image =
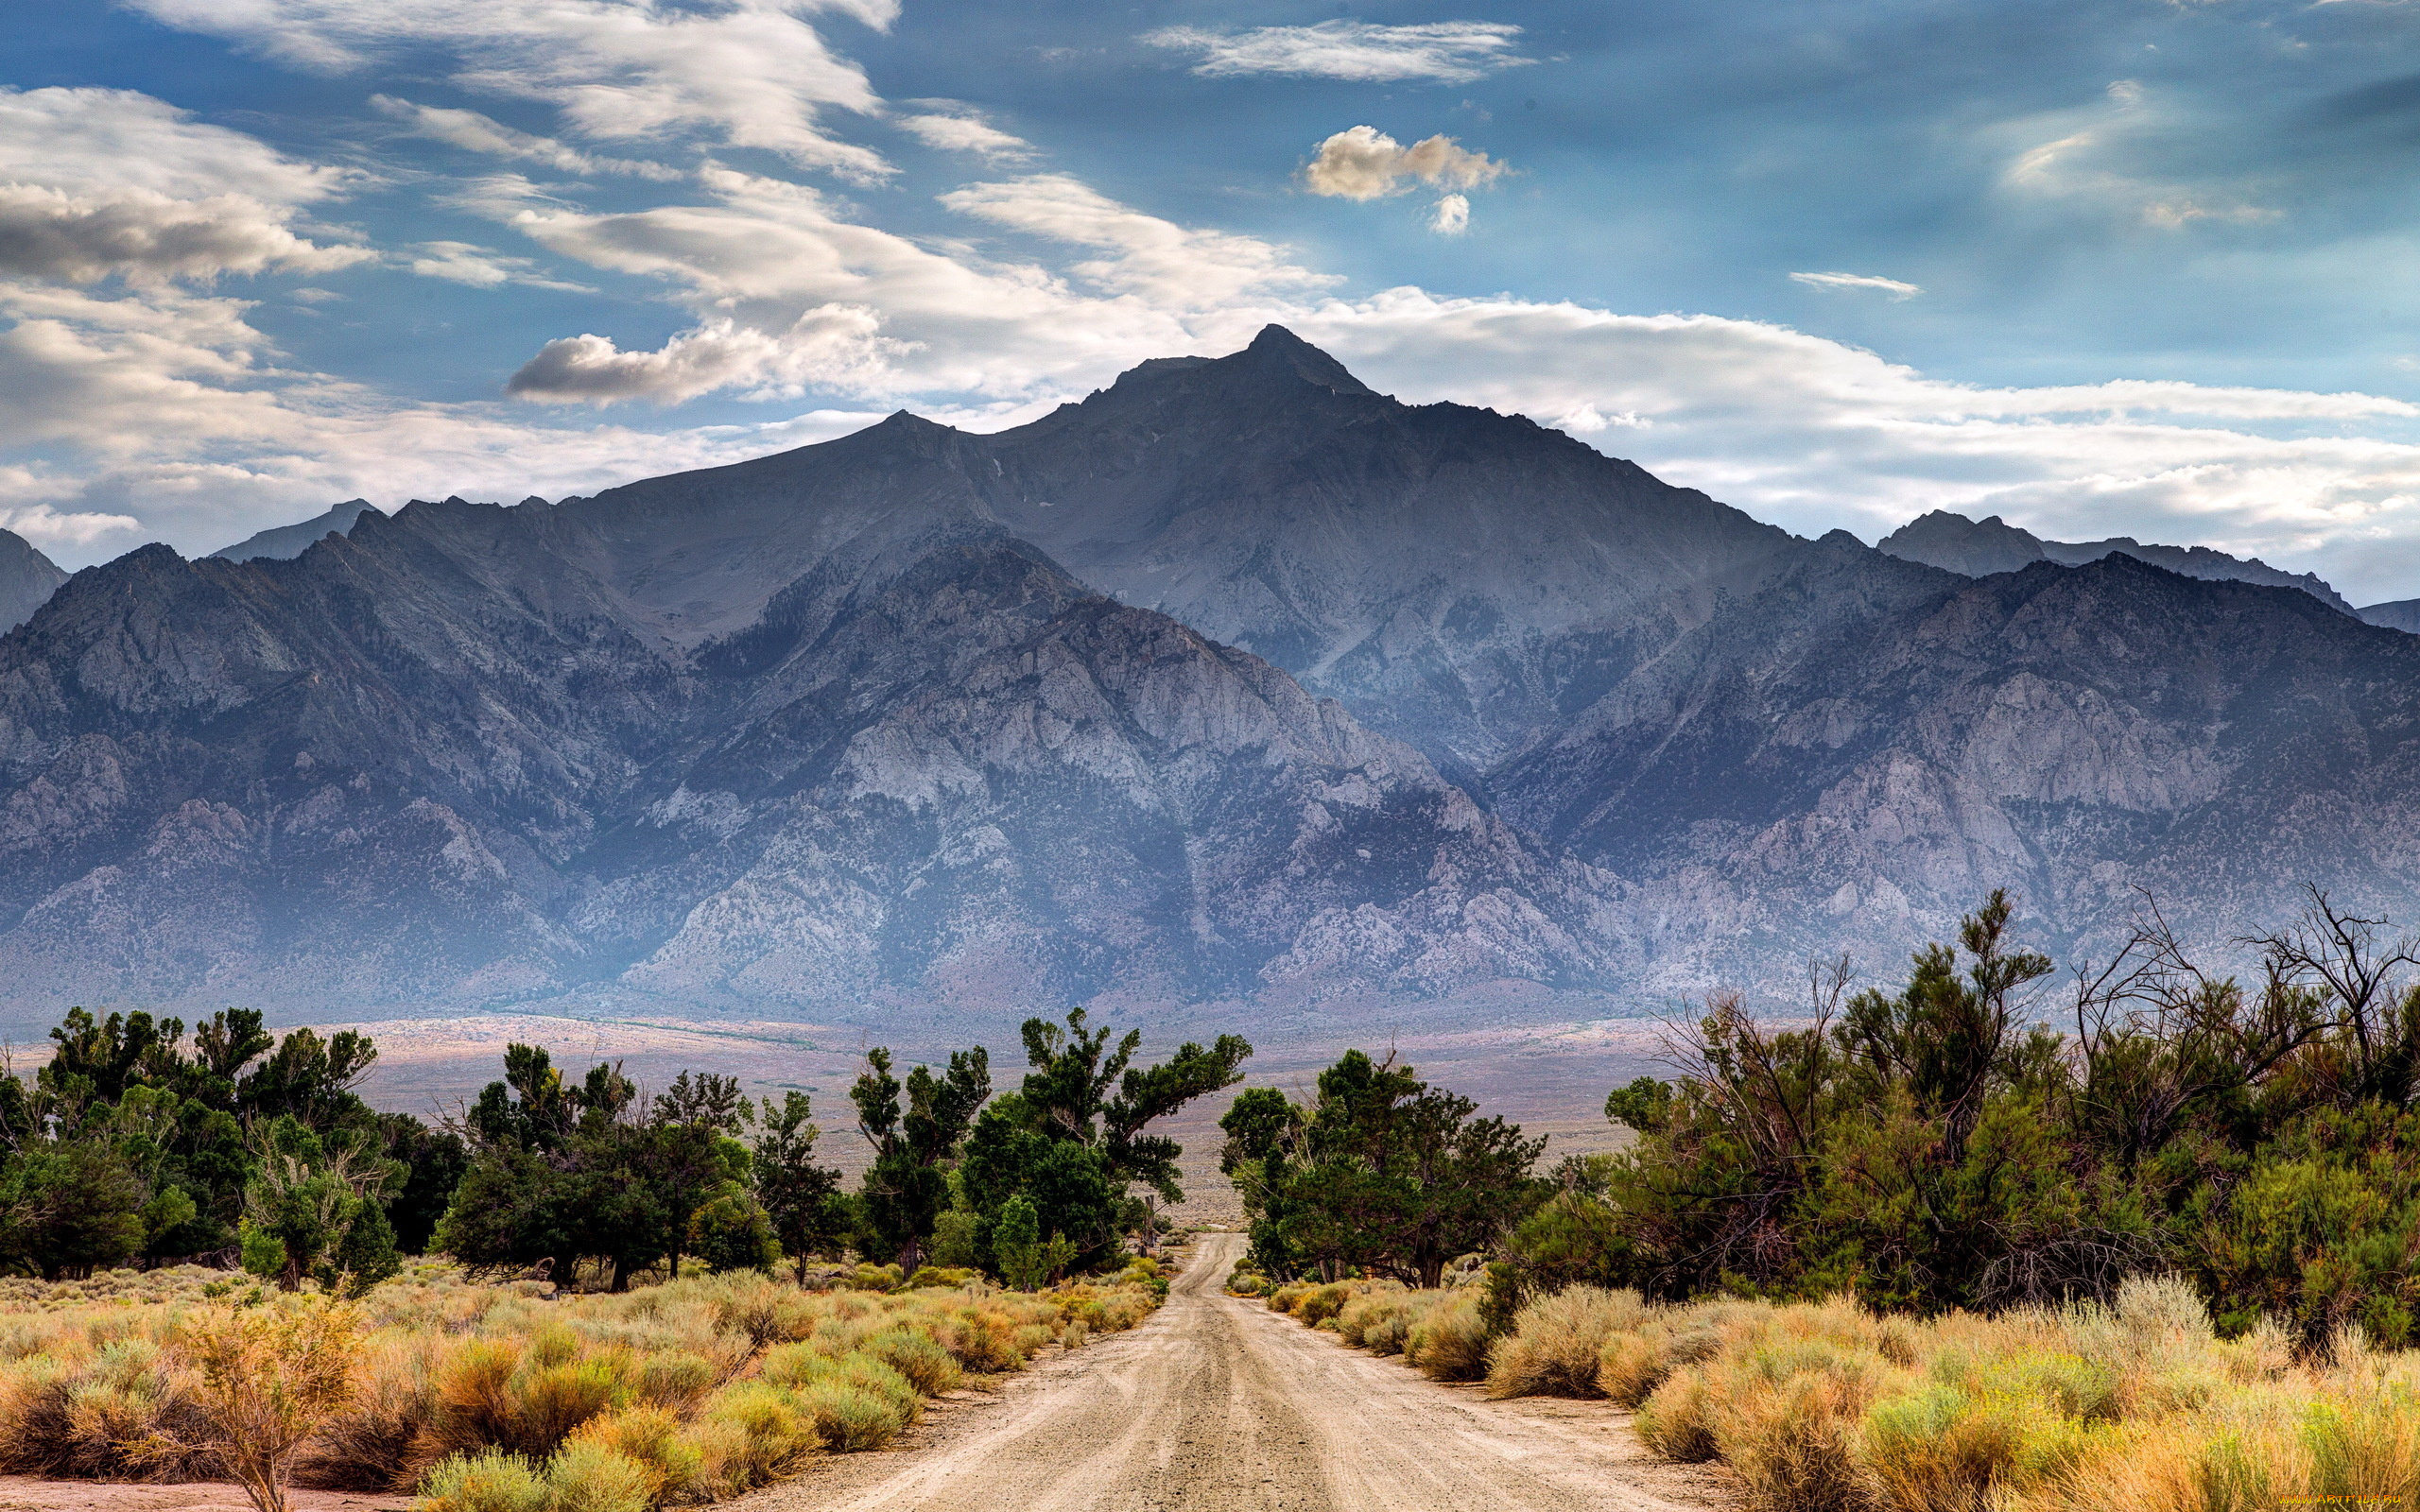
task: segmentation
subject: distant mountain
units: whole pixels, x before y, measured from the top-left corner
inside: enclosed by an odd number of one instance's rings
[[[2222,955],[2233,938],[2292,916],[2306,881],[2407,923],[2420,911],[2420,640],[2360,624],[2300,592],[2185,577],[2118,553],[2074,570],[2045,563],[1972,582],[1909,563],[1877,573],[1875,555],[1838,534],[1764,595],[1720,615],[1642,676],[1488,781],[1504,815],[1622,877],[1633,898],[1652,900],[1660,951],[1678,980],[1773,980],[1808,954],[1849,949],[1869,968],[1887,969],[1995,885],[2021,893],[2034,927],[2065,953],[2106,954],[2146,888],[2191,941]]]
[[[1752,592],[1793,549],[1789,534],[1520,417],[1449,404],[1411,407],[1373,392],[1326,354],[1275,325],[1232,356],[1149,361],[1086,400],[999,435],[972,436],[903,415],[849,440],[616,489],[582,505],[665,632],[681,640],[742,627],[781,586],[829,551],[863,552],[942,520],[981,521],[1039,545],[1087,585],[1258,655],[1461,775],[1483,769],[1597,696],[1732,596]],[[909,457],[917,463],[912,495],[893,476]]]
[[[2193,943],[2217,947],[2289,914],[2307,880],[2361,910],[2420,918],[2420,640],[2353,618],[2316,578],[2260,583],[2168,571],[2156,547],[2047,543],[1997,522],[1927,516],[1878,551],[1843,533],[1802,541],[1514,416],[1392,401],[1275,327],[1236,354],[1158,360],[1028,426],[982,437],[903,414],[837,441],[549,504],[420,503],[319,533],[296,557],[187,561],[155,545],[75,576],[0,648],[0,1017],[26,1028],[72,1002],[251,1003],[356,1013],[496,1004],[673,1004],[873,1023],[902,1012],[1004,1014],[1062,1003],[1218,1004],[1233,1019],[1426,998],[1493,1013],[1566,994],[1587,1015],[1634,1010],[1724,982],[1782,994],[1808,954],[1846,951],[1884,974],[1995,885],[2019,891],[2031,936],[2065,953],[2100,954],[2147,887]],[[1908,558],[1962,541],[1956,570]]]
[[[1883,553],[1977,577],[2019,570],[2038,559],[2077,567],[2118,553],[2187,576],[2207,580],[2233,580],[2301,590],[2344,614],[2361,616],[2327,582],[2313,574],[2290,574],[2254,558],[2240,558],[2207,548],[2145,544],[2124,536],[2088,542],[2048,541],[1994,516],[1979,522],[1938,509],[1909,523],[1878,542]]]
[[[2370,605],[2358,610],[2359,616],[2367,623],[2420,635],[2420,599],[2408,599]]]
[[[85,999],[391,1006],[539,999],[589,989],[794,1007],[908,1000],[982,1010],[1116,994],[1160,1001],[1343,988],[1425,993],[1504,977],[1584,984],[1607,979],[1600,877],[1519,839],[1406,747],[1372,734],[1256,658],[1083,590],[1034,549],[977,523],[838,542],[733,634],[666,634],[669,575],[627,576],[613,508],[443,503],[363,522],[293,561],[184,561],[155,546],[82,576],[0,654],[0,963],[20,1018]],[[904,496],[921,496],[946,476],[911,455],[936,427],[907,426],[906,456],[883,435],[837,444],[891,456]]]
[[[216,558],[237,562],[260,558],[291,559],[329,534],[348,534],[364,512],[377,512],[366,500],[354,499],[336,506],[317,517],[292,524],[263,530],[240,542],[211,553]]]
[[[69,576],[23,538],[0,528],[0,633],[26,621]]]

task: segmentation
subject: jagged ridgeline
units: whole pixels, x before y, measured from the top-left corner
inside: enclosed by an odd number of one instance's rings
[[[1640,1006],[1721,980],[1777,987],[1811,951],[1895,961],[1994,885],[2014,888],[2041,946],[2073,957],[2117,936],[2148,887],[2187,939],[2221,943],[2321,884],[2346,907],[2414,919],[2417,642],[2290,586],[2181,576],[2124,550],[1974,578],[1832,536],[1804,541],[1519,417],[1377,395],[1325,354],[1275,327],[1232,356],[1158,360],[1028,426],[980,437],[902,415],[838,441],[551,504],[415,503],[390,515],[340,506],[299,555],[186,560],[157,545],[74,576],[0,644],[0,962],[21,1028],[82,1000],[348,1009],[646,999],[795,1013],[1069,1004],[1571,995]]]

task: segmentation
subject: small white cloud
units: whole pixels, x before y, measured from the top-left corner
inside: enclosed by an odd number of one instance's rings
[[[2137,81],[2131,79],[2119,79],[2110,83],[2104,92],[2110,100],[2122,107],[2137,106],[2143,102],[2145,94],[2142,85]]]
[[[55,553],[64,549],[84,548],[112,536],[130,538],[142,530],[141,522],[130,515],[94,511],[63,513],[43,503],[14,507],[0,507],[0,527],[21,536],[38,547]],[[9,486],[26,476],[21,470],[0,469],[0,496],[12,490]]]
[[[588,294],[598,292],[590,286],[545,278],[532,259],[498,253],[476,245],[456,241],[437,241],[421,244],[407,266],[413,274],[486,289],[510,284]]]
[[[1327,77],[1360,82],[1432,81],[1464,83],[1498,70],[1534,62],[1512,51],[1522,27],[1503,23],[1455,22],[1389,26],[1353,20],[1335,20],[1304,26],[1267,26],[1239,31],[1215,31],[1188,26],[1167,27],[1141,37],[1146,44],[1196,53],[1200,59],[1191,72],[1207,77],[1270,75]]]
[[[551,138],[516,130],[478,112],[424,106],[382,94],[371,96],[371,104],[419,135],[474,152],[510,159],[541,163],[562,172],[585,176],[610,174],[663,180],[683,179],[682,171],[655,163],[595,155],[578,150]]]
[[[1788,275],[1792,282],[1824,290],[1871,290],[1888,294],[1893,301],[1904,301],[1925,292],[1919,285],[1885,277],[1835,272],[1792,272]]]
[[[1470,204],[1466,196],[1456,193],[1443,196],[1432,206],[1429,217],[1429,228],[1439,234],[1452,236],[1463,234],[1467,231],[1470,215]]]
[[[288,299],[308,305],[314,305],[340,301],[347,297],[339,293],[319,287],[302,287],[288,291]]]
[[[1366,200],[1404,191],[1415,182],[1460,191],[1481,186],[1503,175],[1505,166],[1481,153],[1461,148],[1449,137],[1437,134],[1406,146],[1372,127],[1359,124],[1322,140],[1302,177],[1313,194]]]
[[[915,101],[924,112],[899,117],[897,124],[925,144],[939,150],[967,152],[994,162],[1023,162],[1035,155],[1032,144],[993,126],[977,110],[954,101]]]

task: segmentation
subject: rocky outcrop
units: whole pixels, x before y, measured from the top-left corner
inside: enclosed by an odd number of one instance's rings
[[[68,576],[23,538],[0,528],[0,634],[26,621],[66,579]]]

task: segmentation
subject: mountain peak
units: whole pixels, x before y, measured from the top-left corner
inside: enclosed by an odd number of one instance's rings
[[[1287,372],[1305,382],[1341,393],[1365,395],[1374,393],[1335,358],[1280,324],[1271,323],[1263,327],[1247,348],[1228,360],[1255,369]]]

